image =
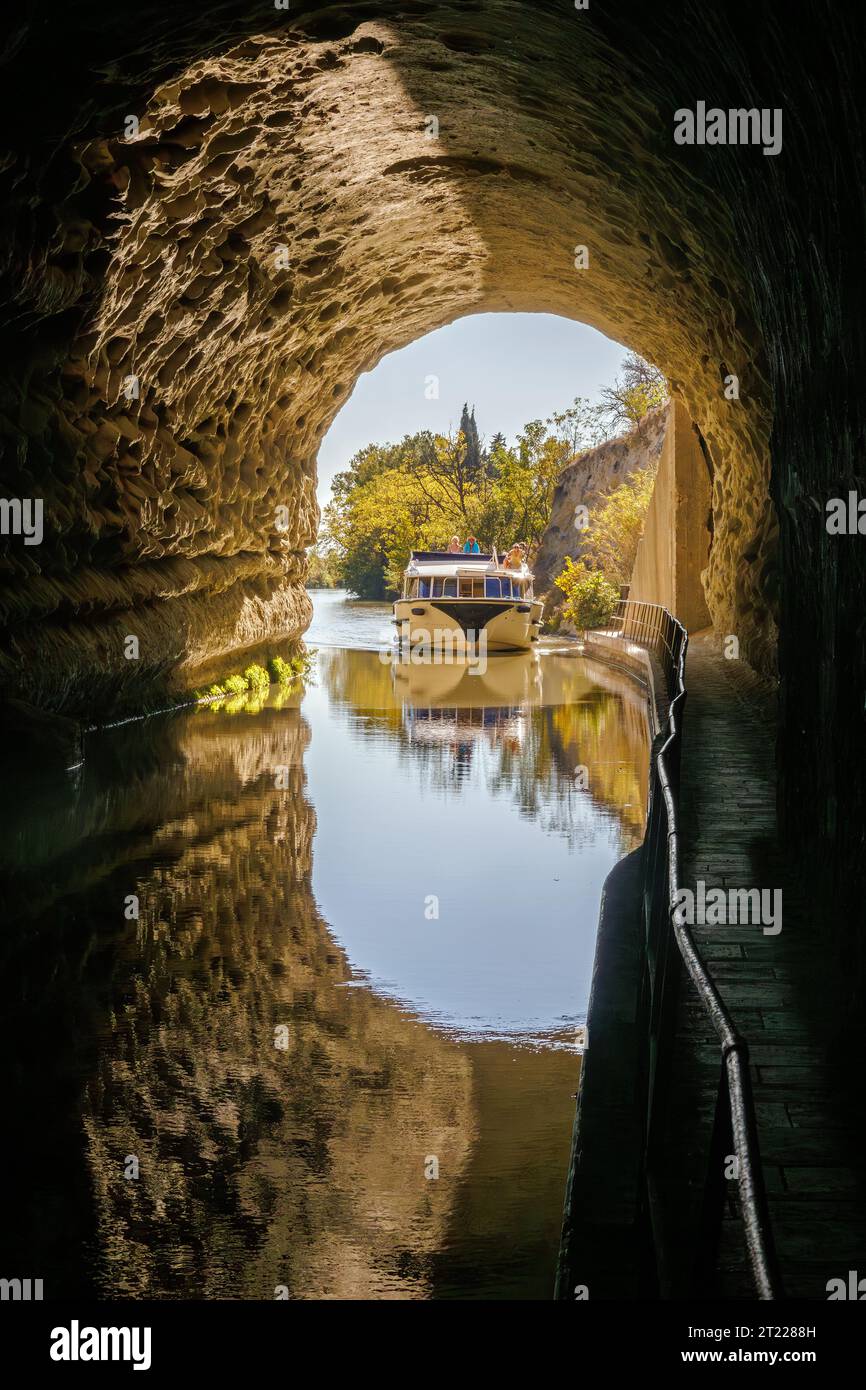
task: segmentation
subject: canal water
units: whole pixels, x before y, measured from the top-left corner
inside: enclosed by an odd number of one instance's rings
[[[153,717],[90,735],[84,765],[64,781],[22,787],[1,850],[5,875],[3,1043],[14,1077],[6,1108],[4,1272],[44,1278],[45,1294],[185,1298],[289,1298],[546,1299],[552,1294],[574,1106],[601,888],[610,867],[641,841],[646,795],[647,732],[641,699],[610,670],[555,651],[489,657],[484,672],[395,661],[386,648],[388,609],[318,592],[309,644],[319,646],[312,678],[300,689]]]

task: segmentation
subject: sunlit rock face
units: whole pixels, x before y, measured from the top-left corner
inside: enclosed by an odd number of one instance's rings
[[[385,353],[462,314],[484,310],[545,310],[588,321],[664,368],[705,440],[713,473],[713,542],[705,584],[716,632],[738,635],[742,654],[771,673],[780,623],[788,798],[813,808],[825,835],[862,854],[848,772],[862,748],[863,566],[854,539],[833,544],[823,527],[825,498],[864,483],[862,460],[862,207],[855,197],[862,118],[848,103],[864,38],[862,17],[819,2],[803,27],[781,3],[740,13],[627,3],[579,10],[552,0],[321,6],[154,5],[80,5],[43,19],[37,6],[22,14],[7,49],[3,176],[7,364],[0,399],[7,494],[46,500],[44,544],[4,539],[2,681],[38,702],[68,707],[112,699],[133,679],[121,642],[128,632],[141,638],[135,678],[185,679],[198,662],[264,637],[297,637],[307,621],[302,555],[316,525],[312,483],[317,443],[358,377]],[[783,149],[674,145],[674,111],[698,102],[783,109]],[[139,399],[123,397],[127,377],[138,378]],[[428,373],[446,380],[448,364],[431,359]],[[38,103],[15,92],[29,75]]]

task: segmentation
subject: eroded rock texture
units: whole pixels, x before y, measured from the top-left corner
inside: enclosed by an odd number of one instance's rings
[[[709,581],[714,615],[725,631],[743,623],[755,658],[767,662],[773,627],[755,578],[769,562],[768,440],[771,398],[759,333],[742,308],[748,299],[730,209],[674,155],[669,118],[656,90],[621,85],[618,60],[596,27],[551,6],[544,14],[509,3],[470,5],[356,8],[218,44],[192,63],[167,61],[170,31],[140,23],[155,68],[121,111],[94,111],[80,134],[53,154],[72,188],[57,217],[39,206],[48,242],[27,245],[31,271],[15,292],[38,315],[25,397],[8,421],[20,492],[46,496],[45,545],[13,548],[6,612],[23,665],[72,667],[78,679],[129,676],[122,638],[139,635],[142,671],[186,664],[273,635],[299,636],[307,620],[302,553],[315,531],[314,472],[318,441],[361,373],[388,351],[466,312],[502,309],[546,310],[588,320],[665,366],[699,420],[717,462],[716,537]],[[741,377],[742,400],[733,408],[718,388],[726,364]],[[46,354],[46,327],[61,318],[69,336]],[[132,59],[116,59],[111,80],[121,83]],[[589,268],[574,267],[578,244],[588,246]]]
[[[4,543],[2,679],[35,700],[72,707],[86,692],[114,698],[131,676],[120,643],[127,631],[141,636],[140,672],[157,676],[261,637],[299,635],[306,620],[302,552],[315,527],[312,476],[317,442],[358,376],[384,353],[461,314],[481,310],[545,310],[584,319],[654,360],[667,372],[706,441],[714,473],[714,535],[706,597],[719,635],[734,632],[750,662],[772,671],[780,622],[786,796],[830,842],[862,856],[862,796],[850,782],[863,743],[863,563],[857,540],[826,537],[825,498],[863,485],[862,114],[852,101],[865,40],[861,13],[827,3],[709,7],[623,3],[580,11],[557,0],[294,4],[289,12],[232,1],[193,7],[142,2],[133,7],[32,5],[16,14],[6,47],[3,182],[7,370],[0,401],[8,494],[46,498],[46,539],[40,548]],[[771,158],[757,148],[674,145],[674,110],[700,102],[783,110],[783,152]],[[139,377],[140,400],[126,403],[121,383]],[[140,117],[140,134],[124,140],[126,116]],[[577,245],[589,248],[589,268],[574,269]],[[740,399],[726,399],[723,384],[736,375]]]

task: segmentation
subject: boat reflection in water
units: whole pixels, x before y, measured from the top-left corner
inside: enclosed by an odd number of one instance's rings
[[[374,651],[320,651],[317,679],[305,692],[180,712],[94,735],[76,781],[22,791],[0,852],[6,877],[2,1043],[16,1061],[5,1103],[16,1138],[2,1153],[10,1202],[2,1233],[4,1268],[38,1270],[48,1296],[272,1298],[282,1288],[293,1298],[548,1298],[552,1287],[579,1060],[573,1041],[586,1005],[601,882],[616,858],[640,840],[647,745],[638,702],[628,689],[577,660],[529,655],[492,658],[483,677],[445,668],[384,665]],[[575,788],[576,765],[590,767],[589,788]]]
[[[412,665],[396,657],[392,666],[395,691],[402,701],[404,728],[410,743],[435,745],[450,749],[454,756],[455,768],[465,771],[471,761],[474,744],[483,738],[492,746],[500,742],[515,754],[524,748],[528,737],[530,703],[540,703],[542,687],[539,661],[534,654],[499,655],[478,673],[465,666]]]

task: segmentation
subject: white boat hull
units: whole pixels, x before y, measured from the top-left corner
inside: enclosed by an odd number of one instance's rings
[[[421,599],[398,599],[394,604],[394,618],[398,640],[411,646],[429,646],[433,650],[453,650],[456,656],[470,644],[485,647],[488,652],[529,650],[538,642],[543,606],[541,601],[470,598]]]

